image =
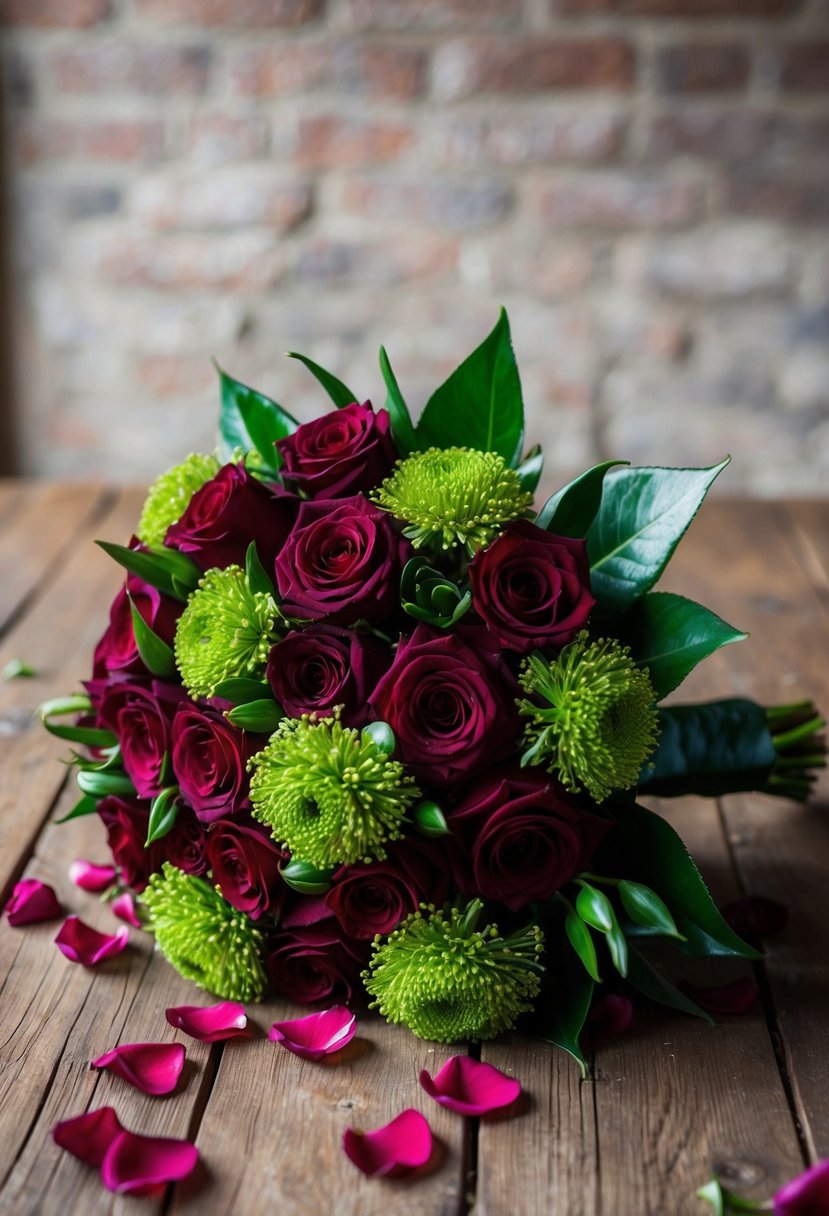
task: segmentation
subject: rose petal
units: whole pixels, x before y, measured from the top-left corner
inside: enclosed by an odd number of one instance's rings
[[[92,1061],[91,1068],[107,1069],[148,1094],[157,1095],[170,1093],[175,1088],[183,1068],[186,1054],[184,1046],[179,1043],[141,1043],[121,1045]]]
[[[633,1019],[633,1005],[629,998],[616,994],[609,994],[596,1001],[590,1009],[588,1020],[592,1028],[595,1039],[600,1043],[609,1040],[628,1029]]]
[[[77,886],[85,891],[95,893],[100,892],[112,885],[118,873],[113,865],[101,865],[82,859],[77,859],[69,865],[69,878]]]
[[[113,1108],[106,1106],[57,1123],[52,1129],[52,1136],[56,1144],[87,1164],[100,1166],[112,1142],[124,1130]]]
[[[368,1133],[354,1128],[347,1128],[343,1136],[343,1150],[354,1165],[369,1177],[385,1176],[393,1173],[398,1174],[423,1165],[428,1161],[432,1150],[432,1135],[428,1122],[422,1114],[413,1108],[408,1108],[386,1125]]]
[[[207,1007],[192,1006],[188,1005],[168,1008],[165,1015],[169,1024],[200,1041],[209,1043],[236,1037],[243,1037],[249,1034],[244,1006],[238,1002],[226,1001]]]
[[[148,1194],[170,1182],[178,1181],[190,1174],[198,1161],[198,1149],[190,1141],[140,1135],[123,1129],[111,1143],[101,1165],[101,1179],[107,1188],[116,1193]]]
[[[722,910],[722,915],[732,929],[740,936],[746,938],[765,938],[780,932],[785,927],[788,917],[788,910],[787,906],[769,898],[759,895],[751,895],[727,904]]]
[[[62,910],[52,887],[34,878],[28,878],[19,881],[14,887],[5,909],[9,924],[15,927],[54,919],[62,915]]]
[[[773,1197],[773,1208],[774,1216],[819,1216],[829,1212],[829,1159],[820,1161],[781,1188]]]
[[[757,987],[751,977],[743,977],[727,984],[713,987],[701,987],[680,979],[678,986],[683,992],[709,1013],[734,1015],[743,1014],[752,1008],[758,997]]]
[[[136,928],[142,928],[143,924],[137,913],[135,898],[130,891],[124,891],[111,901],[110,907],[114,915]]]
[[[356,1016],[344,1006],[336,1005],[328,1009],[296,1019],[274,1023],[267,1036],[270,1040],[279,1043],[288,1050],[304,1058],[316,1061],[344,1047],[354,1036],[356,1029]]]
[[[64,955],[71,961],[88,966],[92,966],[105,959],[121,953],[128,943],[129,931],[126,926],[120,927],[114,935],[100,933],[76,916],[70,916],[65,921],[55,939],[55,943]]]
[[[420,1083],[429,1096],[441,1105],[460,1114],[478,1116],[508,1105],[516,1100],[522,1091],[519,1081],[509,1077],[492,1065],[466,1056],[457,1055],[449,1058],[433,1079],[425,1069],[420,1072]]]

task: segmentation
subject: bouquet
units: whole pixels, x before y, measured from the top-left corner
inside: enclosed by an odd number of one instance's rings
[[[126,571],[83,693],[43,706],[46,728],[85,749],[73,755],[81,797],[69,817],[96,813],[105,829],[116,875],[110,893],[184,977],[219,997],[248,1002],[273,991],[299,1003],[368,1000],[385,1018],[435,1042],[477,1041],[519,1024],[566,1049],[585,1067],[580,1038],[597,993],[638,994],[690,1013],[707,1015],[673,979],[658,938],[682,955],[759,958],[722,916],[676,832],[636,797],[753,791],[804,799],[824,756],[820,717],[808,702],[768,709],[742,698],[693,705],[661,704],[700,660],[745,635],[696,602],[653,588],[726,460],[711,468],[634,468],[615,460],[592,468],[534,507],[543,453],[525,448],[522,395],[505,312],[492,332],[438,389],[414,424],[384,349],[379,358],[388,398],[377,412],[324,368],[299,355],[334,404],[319,419],[300,425],[285,408],[221,371],[221,456],[192,454],[153,483],[129,544],[100,543]]]

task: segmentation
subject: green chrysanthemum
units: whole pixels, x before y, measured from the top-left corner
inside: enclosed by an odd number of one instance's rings
[[[261,999],[267,984],[263,965],[264,935],[245,914],[237,910],[224,900],[217,889],[201,878],[187,874],[165,861],[162,874],[153,874],[141,898],[150,916],[149,928],[155,935],[157,945],[167,959],[185,979],[222,998],[244,1002]]]
[[[576,793],[583,788],[599,803],[614,790],[624,790],[636,785],[642,767],[655,748],[658,731],[654,692],[647,671],[636,666],[628,648],[609,638],[590,642],[584,630],[551,664],[535,653],[525,662],[520,679],[523,688],[535,699],[518,701],[519,712],[531,719],[525,728],[525,739],[529,746],[522,758],[522,764],[541,764],[557,775],[565,787]]]
[[[513,1027],[520,1014],[530,1010],[539,990],[543,967],[539,959],[543,949],[543,931],[535,925],[504,939],[494,924],[475,930],[483,904],[476,899],[464,910],[453,909],[447,914],[426,906],[406,919],[384,940],[377,936],[369,969],[362,976],[367,992],[376,999],[372,1003],[389,1022],[406,1024],[417,1037],[445,1043],[485,1040]]]
[[[221,682],[231,677],[258,676],[264,672],[270,648],[280,638],[276,626],[280,614],[272,595],[251,590],[244,571],[232,564],[224,569],[210,569],[202,577],[196,590],[191,594],[177,626],[174,643],[176,662],[184,684],[191,697],[211,697]]]
[[[464,543],[470,554],[485,546],[506,524],[524,514],[532,502],[532,494],[522,489],[518,473],[508,467],[499,454],[458,447],[417,452],[397,463],[394,472],[371,496],[378,505],[406,523],[404,533],[418,548],[437,543],[445,550]]]
[[[212,455],[190,454],[185,460],[169,469],[156,479],[150,488],[142,509],[137,532],[138,538],[147,545],[161,545],[165,538],[168,527],[180,519],[196,491],[216,474],[220,468],[219,461]]]
[[[320,868],[385,857],[384,842],[402,837],[402,823],[408,807],[421,796],[412,778],[365,732],[342,726],[338,715],[316,721],[314,715],[282,720],[266,747],[253,757],[250,796],[254,816],[270,828],[275,839],[290,850],[294,858]]]

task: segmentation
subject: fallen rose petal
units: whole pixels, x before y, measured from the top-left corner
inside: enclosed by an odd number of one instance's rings
[[[590,1010],[588,1020],[596,1040],[600,1043],[613,1038],[627,1030],[633,1019],[633,1004],[629,998],[616,994],[608,994],[595,1002]]]
[[[200,1041],[209,1043],[248,1035],[247,1019],[244,1006],[238,1002],[226,1001],[207,1007],[192,1006],[188,1005],[168,1008],[165,1013],[166,1019],[170,1025]]]
[[[421,1113],[412,1108],[408,1108],[386,1125],[368,1133],[354,1128],[347,1128],[343,1136],[343,1150],[354,1165],[370,1178],[402,1173],[423,1165],[428,1161],[432,1150],[432,1134],[427,1121]]]
[[[91,1068],[109,1070],[147,1094],[158,1095],[170,1093],[175,1088],[183,1068],[186,1054],[184,1046],[179,1043],[141,1043],[121,1045],[92,1061]]]
[[[62,916],[62,910],[52,887],[34,878],[27,878],[16,883],[6,905],[5,910],[9,924],[16,927],[50,920]]]
[[[758,997],[758,991],[753,979],[749,977],[743,977],[730,983],[714,987],[702,987],[680,979],[678,986],[683,992],[704,1009],[711,1013],[721,1015],[736,1015],[744,1013],[751,1009]]]
[[[722,915],[732,929],[742,938],[767,938],[782,931],[788,921],[788,910],[787,906],[772,899],[759,895],[751,895],[732,902],[722,908]]]
[[[279,1043],[288,1050],[304,1058],[315,1061],[341,1049],[353,1039],[356,1029],[356,1016],[344,1006],[336,1005],[326,1010],[296,1019],[274,1023],[267,1036],[270,1040]]]
[[[112,900],[110,906],[114,915],[136,928],[142,928],[143,924],[137,913],[135,899],[131,892],[125,891]]]
[[[95,893],[103,891],[112,885],[117,876],[117,869],[112,865],[101,865],[81,859],[77,859],[69,865],[69,878],[77,886],[85,891]]]
[[[148,1194],[171,1182],[178,1181],[190,1174],[198,1161],[198,1149],[189,1141],[141,1135],[123,1129],[112,1141],[101,1164],[101,1179],[107,1188],[116,1193]]]
[[[116,1137],[124,1131],[113,1108],[106,1106],[57,1123],[52,1129],[52,1136],[56,1144],[87,1164],[99,1167],[103,1161],[107,1151]]]
[[[521,1092],[521,1084],[515,1079],[509,1077],[492,1065],[466,1056],[457,1055],[450,1058],[442,1067],[433,1079],[425,1069],[420,1072],[420,1083],[429,1096],[441,1105],[460,1114],[478,1116],[508,1105],[516,1100]]]
[[[107,958],[121,953],[128,943],[129,931],[124,925],[113,935],[100,933],[75,916],[70,916],[66,920],[54,940],[61,952],[71,961],[87,966],[92,966]]]
[[[785,1185],[773,1196],[773,1216],[820,1216],[829,1212],[829,1160],[822,1160]]]

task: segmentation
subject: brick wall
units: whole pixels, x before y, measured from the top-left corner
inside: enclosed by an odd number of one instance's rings
[[[705,463],[735,453],[729,485],[769,491],[823,491],[829,465],[829,9],[819,0],[0,0],[15,224],[17,370],[28,465],[41,471],[145,478],[192,448],[211,446],[216,393],[210,355],[307,418],[321,406],[314,382],[283,351],[307,352],[366,395],[382,397],[375,353],[382,340],[414,405],[492,325],[500,302],[510,309],[534,436],[543,439],[553,472],[619,454],[636,462]]]

